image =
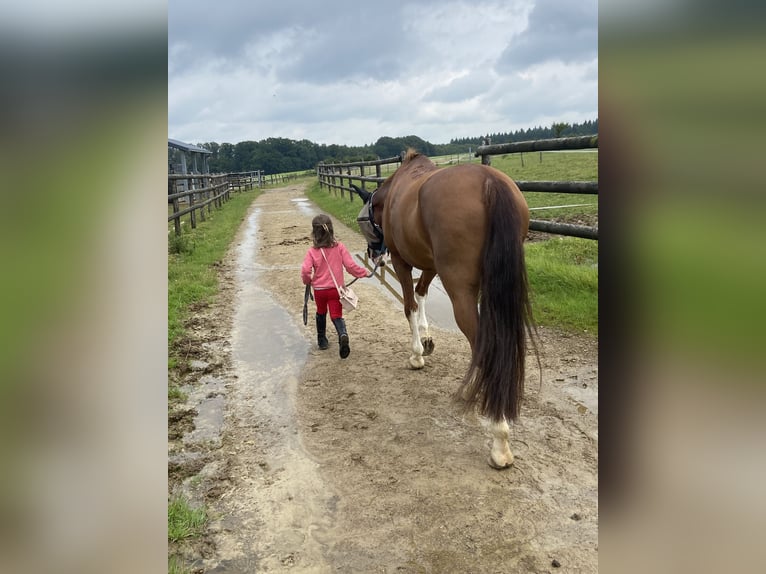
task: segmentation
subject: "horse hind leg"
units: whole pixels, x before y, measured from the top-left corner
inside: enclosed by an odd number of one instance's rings
[[[424,352],[424,346],[421,341],[419,333],[418,317],[418,313],[414,312],[407,317],[409,322],[412,337],[411,344],[412,353],[408,360],[409,366],[413,369],[422,369],[426,363],[423,358]]]
[[[489,429],[493,439],[489,457],[487,462],[491,467],[499,470],[507,468],[512,465],[514,458],[509,445],[510,430],[507,422],[504,418],[501,422],[489,422]]]
[[[432,338],[429,332],[429,326],[425,310],[425,302],[427,298],[427,295],[422,296],[416,295],[415,297],[418,304],[417,321],[418,321],[419,331],[421,333],[420,340],[423,347],[423,356],[428,356],[432,354],[435,346]]]
[[[433,353],[434,347],[434,343],[429,331],[429,326],[427,317],[425,304],[428,296],[428,289],[436,273],[429,271],[423,271],[415,289],[415,298],[417,305],[417,320],[421,344],[423,348],[422,356],[427,356]]]

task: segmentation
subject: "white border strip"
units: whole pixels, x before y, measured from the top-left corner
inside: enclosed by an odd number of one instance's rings
[[[567,208],[585,206],[598,205],[598,203],[588,203],[586,204],[575,204],[565,205],[553,206],[541,207],[529,208],[530,211],[552,209]]]

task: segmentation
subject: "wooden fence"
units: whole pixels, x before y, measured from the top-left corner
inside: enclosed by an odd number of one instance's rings
[[[301,179],[305,177],[309,177],[313,175],[313,170],[308,170],[302,173],[285,173],[265,175],[263,177],[263,181],[264,185],[271,185],[282,184]]]
[[[351,181],[359,181],[361,189],[365,189],[367,183],[375,183],[376,187],[386,179],[387,174],[384,178],[382,167],[397,164],[397,169],[401,161],[400,155],[389,158],[358,162],[326,164],[321,161],[317,167],[317,175],[320,185],[320,190],[325,186],[331,191],[339,190],[341,197],[345,197],[345,192],[349,191],[349,199],[353,201],[356,195],[350,187]],[[348,186],[344,185],[344,179],[348,179]],[[375,176],[370,175],[374,167]],[[386,170],[392,173],[396,168]]]
[[[197,217],[201,221],[205,221],[206,208],[208,214],[212,212],[213,207],[220,208],[230,197],[231,191],[241,191],[245,189],[251,189],[262,184],[262,173],[258,171],[220,174],[168,174],[168,203],[172,205],[172,213],[168,213],[168,221],[173,221],[176,236],[181,234],[181,218],[188,214],[191,227],[196,229]]]
[[[321,190],[325,185],[329,191],[340,192],[341,197],[345,197],[345,192],[349,192],[349,199],[353,202],[355,195],[350,186],[352,181],[361,182],[360,187],[365,188],[365,183],[374,183],[378,185],[384,181],[381,167],[401,163],[401,156],[371,161],[327,164],[321,163],[316,168]],[[540,151],[556,151],[598,148],[598,135],[487,145],[479,146],[474,155],[481,158],[482,164],[491,165],[491,155]],[[537,192],[583,194],[598,194],[598,182],[554,181],[516,181],[521,191]],[[531,230],[562,235],[598,240],[598,228],[572,224],[532,219],[529,226]],[[369,175],[365,168],[375,167],[375,176]],[[396,168],[388,170],[393,172]]]
[[[482,165],[491,165],[491,156],[503,154],[543,151],[560,151],[598,148],[598,136],[594,135],[508,143],[504,144],[494,144],[479,146],[474,155],[481,158]],[[515,181],[521,191],[559,193],[586,194],[598,194],[598,182],[583,182]],[[529,226],[531,230],[590,239],[598,240],[598,228],[571,224],[532,219]]]

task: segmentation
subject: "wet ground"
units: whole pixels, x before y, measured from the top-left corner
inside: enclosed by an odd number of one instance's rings
[[[511,447],[517,458],[513,468],[500,472],[487,467],[488,436],[474,417],[463,417],[450,398],[467,367],[470,352],[466,340],[455,329],[446,297],[435,285],[429,304],[436,349],[421,372],[407,369],[409,330],[397,300],[374,279],[361,280],[353,285],[361,300],[361,308],[346,316],[353,354],[341,361],[335,339],[327,352],[316,349],[312,307],[308,327],[302,324],[303,289],[299,276],[300,264],[309,245],[310,222],[317,209],[305,198],[299,185],[263,193],[255,202],[221,271],[223,292],[219,304],[199,312],[200,356],[188,377],[188,432],[170,445],[171,474],[189,497],[206,502],[214,515],[205,542],[178,550],[201,572],[498,572],[597,571],[597,347],[594,339],[543,330],[543,384],[536,368],[529,367],[528,394],[520,421],[513,429]],[[359,234],[335,222],[337,236],[354,252],[363,253],[364,243]],[[204,324],[211,325],[206,340]]]

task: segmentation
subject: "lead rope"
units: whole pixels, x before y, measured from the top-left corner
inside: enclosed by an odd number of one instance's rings
[[[378,267],[379,267],[380,261],[382,261],[385,254],[383,252],[375,264],[372,271],[372,275],[374,275]],[[353,280],[346,284],[347,287],[352,285],[353,283],[359,279],[359,277],[355,277]]]

